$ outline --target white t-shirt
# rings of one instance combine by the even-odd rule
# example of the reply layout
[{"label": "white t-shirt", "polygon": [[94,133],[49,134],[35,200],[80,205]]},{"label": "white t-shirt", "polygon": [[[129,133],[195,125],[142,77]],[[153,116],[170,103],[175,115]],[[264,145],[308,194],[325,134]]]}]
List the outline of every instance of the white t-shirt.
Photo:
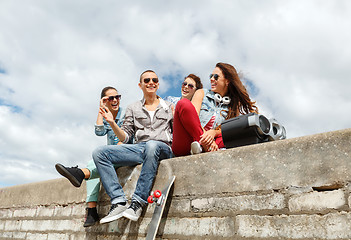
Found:
[{"label": "white t-shirt", "polygon": [[153,118],[155,114],[155,111],[148,111],[149,114],[151,119],[151,123],[153,120]]}]

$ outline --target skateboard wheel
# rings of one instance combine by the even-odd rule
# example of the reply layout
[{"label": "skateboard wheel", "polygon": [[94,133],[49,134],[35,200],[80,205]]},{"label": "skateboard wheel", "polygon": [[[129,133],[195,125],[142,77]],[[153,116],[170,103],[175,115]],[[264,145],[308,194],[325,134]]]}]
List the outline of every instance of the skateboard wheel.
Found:
[{"label": "skateboard wheel", "polygon": [[154,202],[153,196],[149,196],[147,200],[149,202],[147,203],[151,203],[150,204]]},{"label": "skateboard wheel", "polygon": [[163,193],[159,190],[156,190],[153,195],[155,196],[153,197],[159,198],[162,194]]}]

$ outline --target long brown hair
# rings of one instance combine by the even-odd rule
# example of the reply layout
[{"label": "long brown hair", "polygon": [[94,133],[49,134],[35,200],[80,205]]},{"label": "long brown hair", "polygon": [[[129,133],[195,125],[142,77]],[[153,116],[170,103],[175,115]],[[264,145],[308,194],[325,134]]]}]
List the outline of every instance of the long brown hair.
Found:
[{"label": "long brown hair", "polygon": [[225,63],[217,63],[216,65],[222,72],[224,76],[229,82],[227,95],[232,99],[228,107],[229,109],[226,119],[227,119],[239,116],[241,114],[247,114],[253,112],[258,113],[258,109],[255,101],[251,101],[248,93],[245,87],[241,81],[236,70],[232,65]]}]

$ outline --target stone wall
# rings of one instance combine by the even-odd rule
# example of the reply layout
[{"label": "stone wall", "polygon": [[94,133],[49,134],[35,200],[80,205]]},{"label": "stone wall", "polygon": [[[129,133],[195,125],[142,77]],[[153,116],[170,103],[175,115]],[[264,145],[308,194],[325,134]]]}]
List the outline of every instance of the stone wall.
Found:
[{"label": "stone wall", "polygon": [[[168,177],[174,174],[177,177],[164,213],[158,235],[162,239],[314,239],[351,239],[351,199],[350,195],[351,167],[351,129],[338,131],[248,146],[217,152],[177,158],[162,161],[159,169],[154,188],[162,188]],[[153,211],[152,205],[144,212],[138,222],[131,222],[124,218],[108,224],[98,225],[88,228],[83,227],[85,208],[85,185],[78,189],[72,186],[66,179],[61,178],[54,180],[0,189],[0,239],[76,240],[85,239],[91,240],[114,239],[144,239]],[[140,170],[140,166],[135,168],[121,167],[118,171],[127,196],[131,196]],[[105,215],[110,208],[108,196],[102,191],[99,210],[101,215]]]}]

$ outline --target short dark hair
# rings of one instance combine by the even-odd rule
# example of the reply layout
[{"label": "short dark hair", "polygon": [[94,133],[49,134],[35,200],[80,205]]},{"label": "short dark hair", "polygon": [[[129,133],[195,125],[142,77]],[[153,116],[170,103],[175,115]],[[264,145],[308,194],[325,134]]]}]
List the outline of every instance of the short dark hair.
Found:
[{"label": "short dark hair", "polygon": [[141,73],[140,78],[140,83],[142,80],[142,76],[144,73],[151,72],[156,74],[157,75],[155,72],[156,71],[150,70],[145,70],[145,71]]}]

